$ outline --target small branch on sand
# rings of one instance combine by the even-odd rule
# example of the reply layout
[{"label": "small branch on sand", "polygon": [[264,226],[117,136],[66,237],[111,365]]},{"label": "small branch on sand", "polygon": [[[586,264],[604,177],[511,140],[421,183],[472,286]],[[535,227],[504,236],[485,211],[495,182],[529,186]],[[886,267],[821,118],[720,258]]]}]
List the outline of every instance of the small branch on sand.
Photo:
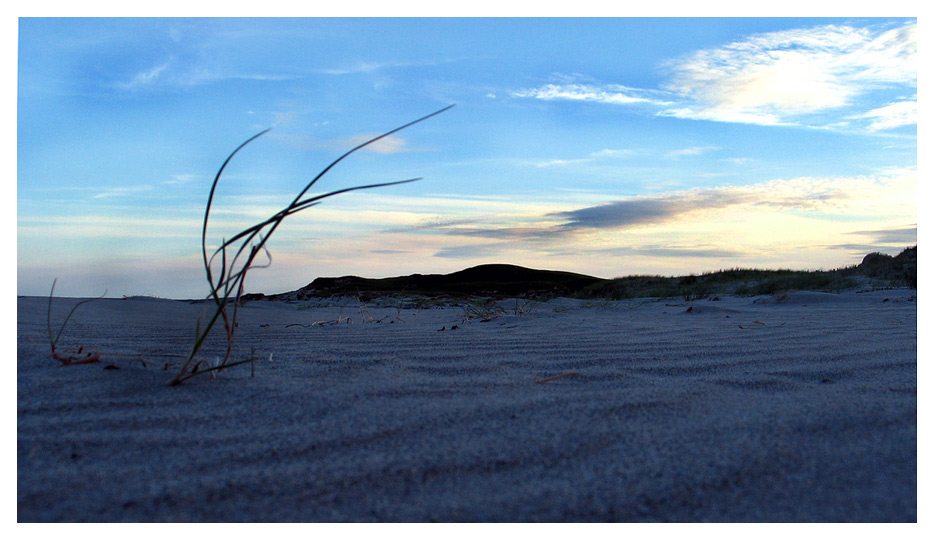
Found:
[{"label": "small branch on sand", "polygon": [[316,321],[310,324],[294,323],[285,325],[286,328],[294,327],[298,326],[299,327],[308,328],[324,326],[329,325],[336,325],[342,323],[350,323],[351,319],[348,317],[340,317],[334,320],[320,321]]},{"label": "small branch on sand", "polygon": [[572,371],[568,372],[558,375],[549,377],[542,379],[537,379],[534,383],[540,384],[552,381],[559,379],[577,375],[578,374]]},{"label": "small branch on sand", "polygon": [[52,354],[53,358],[61,362],[63,366],[70,365],[88,364],[102,361],[99,353],[89,353],[84,357],[80,357],[76,355],[64,355],[57,352],[53,349]]}]

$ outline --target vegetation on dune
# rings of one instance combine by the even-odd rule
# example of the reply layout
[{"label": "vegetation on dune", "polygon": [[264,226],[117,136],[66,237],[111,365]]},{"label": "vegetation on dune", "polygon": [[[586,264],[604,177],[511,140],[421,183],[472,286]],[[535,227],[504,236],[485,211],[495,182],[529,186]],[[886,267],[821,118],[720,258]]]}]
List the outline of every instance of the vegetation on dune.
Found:
[{"label": "vegetation on dune", "polygon": [[876,252],[866,255],[860,265],[841,270],[847,275],[860,275],[912,288],[917,288],[917,246],[906,249],[895,257]]},{"label": "vegetation on dune", "polygon": [[333,278],[319,278],[299,290],[270,296],[256,294],[244,296],[245,300],[304,300],[345,296],[368,300],[378,297],[408,296],[412,297],[445,298],[485,297],[492,298],[543,298],[563,296],[591,299],[658,298],[681,298],[691,300],[718,295],[764,295],[793,290],[842,291],[859,287],[916,287],[916,247],[911,247],[894,257],[878,253],[868,254],[859,265],[826,271],[766,270],[737,268],[695,275],[672,277],[645,275],[628,276],[608,280],[569,272],[535,270],[513,265],[483,265],[448,274],[413,275],[379,279],[371,279],[352,276]]},{"label": "vegetation on dune", "polygon": [[760,295],[769,295],[784,291],[799,290],[838,292],[866,285],[870,287],[916,287],[916,246],[906,249],[895,257],[878,253],[868,254],[859,265],[826,271],[766,270],[739,268],[679,277],[647,276],[628,276],[598,283],[580,292],[579,297],[594,298],[681,297],[690,300],[725,294],[745,296]]}]

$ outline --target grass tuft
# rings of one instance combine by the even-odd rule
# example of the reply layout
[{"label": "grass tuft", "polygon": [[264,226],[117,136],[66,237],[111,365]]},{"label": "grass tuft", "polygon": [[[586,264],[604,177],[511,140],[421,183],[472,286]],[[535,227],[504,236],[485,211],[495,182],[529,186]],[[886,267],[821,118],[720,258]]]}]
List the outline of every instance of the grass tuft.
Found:
[{"label": "grass tuft", "polygon": [[54,291],[57,281],[57,277],[53,282],[50,293],[49,298],[47,314],[47,329],[50,342],[52,357],[65,365],[87,364],[101,361],[99,353],[84,352],[83,347],[79,347],[75,354],[71,355],[64,354],[57,351],[57,346],[63,332],[68,322],[77,309],[81,305],[104,298],[107,292],[106,290],[101,296],[94,298],[86,299],[75,304],[62,323],[57,333],[53,332],[51,320],[52,302],[54,295]]},{"label": "grass tuft", "polygon": [[[315,196],[307,196],[308,191],[335,166],[353,153],[397,132],[451,109],[455,105],[450,105],[371,139],[347,151],[318,173],[295,197],[290,204],[268,218],[222,241],[221,245],[209,255],[207,245],[207,230],[214,196],[223,172],[230,161],[241,149],[269,131],[263,130],[242,143],[224,161],[213,180],[206,205],[202,230],[203,265],[210,291],[207,297],[213,304],[213,314],[204,321],[198,322],[193,346],[181,368],[169,384],[176,385],[197,375],[210,371],[215,372],[227,367],[256,361],[253,356],[239,361],[231,361],[238,311],[244,291],[244,280],[251,269],[269,266],[273,260],[265,245],[270,237],[287,217],[317,205],[323,200],[333,196],[354,191],[398,185],[421,180],[417,178],[398,181],[355,186]],[[228,342],[224,358],[217,363],[213,364],[197,359],[210,333],[220,321]],[[259,264],[255,261],[262,252],[267,262]]]}]

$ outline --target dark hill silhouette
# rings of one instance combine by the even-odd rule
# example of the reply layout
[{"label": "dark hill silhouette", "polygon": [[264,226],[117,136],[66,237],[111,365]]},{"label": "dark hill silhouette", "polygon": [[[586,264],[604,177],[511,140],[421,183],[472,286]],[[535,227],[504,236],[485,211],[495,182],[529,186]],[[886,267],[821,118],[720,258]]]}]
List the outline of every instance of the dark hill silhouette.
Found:
[{"label": "dark hill silhouette", "polygon": [[244,301],[263,299],[278,300],[299,300],[345,296],[357,296],[366,301],[375,297],[404,295],[442,298],[488,297],[493,298],[562,296],[592,298],[666,297],[700,298],[718,294],[758,295],[793,290],[839,291],[860,286],[884,287],[897,286],[916,288],[917,264],[917,247],[910,247],[895,257],[879,253],[867,254],[860,264],[830,271],[810,271],[735,269],[677,277],[649,276],[630,276],[611,280],[569,272],[533,269],[509,264],[485,264],[449,274],[422,274],[376,279],[353,276],[319,278],[295,291],[275,295],[251,294],[243,296]]},{"label": "dark hill silhouette", "polygon": [[[316,297],[349,296],[359,295],[364,299],[378,296],[406,294],[413,295],[462,297],[467,296],[500,297],[523,296],[553,296],[572,295],[603,280],[592,276],[560,271],[537,270],[514,265],[500,264],[486,264],[447,274],[421,274],[379,279],[372,279],[353,276],[319,278],[296,291],[265,297],[273,299],[290,299],[299,300]],[[252,294],[252,298],[260,297]]]}]

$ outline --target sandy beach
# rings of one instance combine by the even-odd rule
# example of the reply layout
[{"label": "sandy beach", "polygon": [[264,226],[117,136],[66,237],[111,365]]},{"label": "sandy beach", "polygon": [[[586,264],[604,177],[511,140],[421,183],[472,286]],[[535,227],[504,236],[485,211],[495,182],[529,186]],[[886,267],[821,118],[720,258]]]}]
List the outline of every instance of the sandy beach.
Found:
[{"label": "sandy beach", "polygon": [[[51,358],[46,327],[47,298],[23,297],[17,299],[17,521],[497,521],[912,522],[917,520],[917,309],[915,289],[836,293],[797,292],[780,296],[722,297],[718,300],[642,299],[615,301],[554,300],[529,305],[513,300],[500,302],[501,310],[449,305],[421,308],[397,301],[250,302],[241,311],[237,339],[240,357],[254,349],[261,360],[170,387],[172,355],[187,353],[202,306],[188,302],[141,298],[99,300],[78,308],[59,345],[102,352],[103,363],[64,367]],[[59,323],[76,300],[56,298],[52,320]],[[220,355],[220,343],[211,343],[205,357]]]}]

